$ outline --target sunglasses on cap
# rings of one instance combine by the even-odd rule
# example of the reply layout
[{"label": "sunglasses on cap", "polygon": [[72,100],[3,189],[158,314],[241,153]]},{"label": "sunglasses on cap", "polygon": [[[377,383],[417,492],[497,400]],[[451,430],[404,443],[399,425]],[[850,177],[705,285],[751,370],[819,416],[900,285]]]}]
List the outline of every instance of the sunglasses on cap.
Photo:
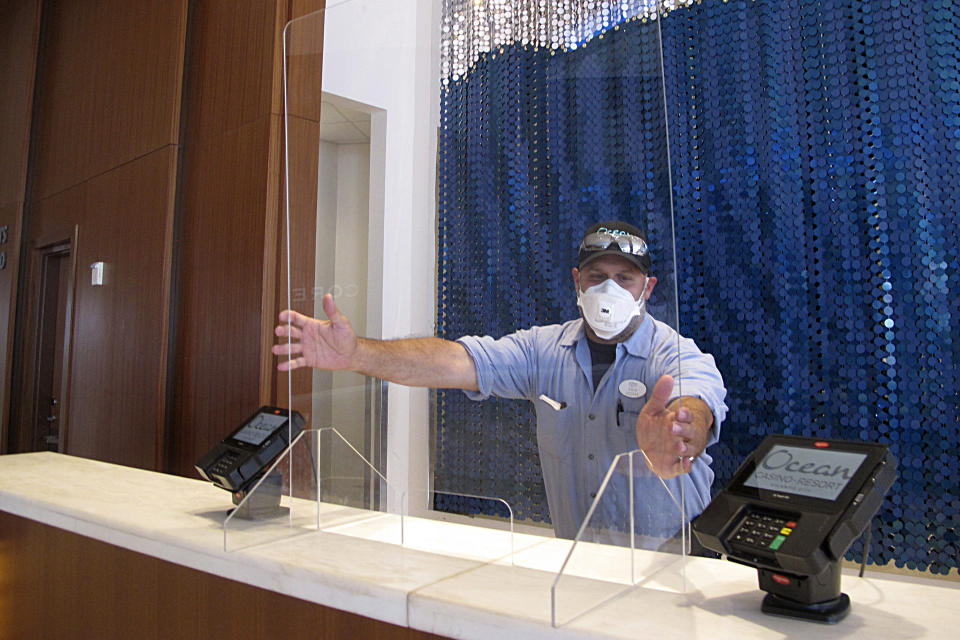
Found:
[{"label": "sunglasses on cap", "polygon": [[637,256],[645,256],[649,250],[647,244],[643,239],[633,235],[621,232],[597,231],[584,237],[579,249],[581,251],[594,251],[607,249],[615,243],[621,252]]}]

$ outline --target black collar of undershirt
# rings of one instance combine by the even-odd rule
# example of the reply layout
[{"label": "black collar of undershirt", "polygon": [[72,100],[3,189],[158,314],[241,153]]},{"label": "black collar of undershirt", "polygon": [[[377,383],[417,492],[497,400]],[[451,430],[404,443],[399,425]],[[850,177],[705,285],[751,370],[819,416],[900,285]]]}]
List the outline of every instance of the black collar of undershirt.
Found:
[{"label": "black collar of undershirt", "polygon": [[587,338],[589,348],[591,357],[591,374],[594,391],[598,388],[600,381],[607,370],[612,365],[616,358],[617,343],[605,344],[596,342]]}]

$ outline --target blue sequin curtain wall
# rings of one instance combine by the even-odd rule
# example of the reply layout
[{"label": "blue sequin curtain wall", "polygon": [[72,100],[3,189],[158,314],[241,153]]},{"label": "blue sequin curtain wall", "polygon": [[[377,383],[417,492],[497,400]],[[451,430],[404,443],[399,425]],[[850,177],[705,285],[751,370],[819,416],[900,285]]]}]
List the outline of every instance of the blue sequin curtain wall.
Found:
[{"label": "blue sequin curtain wall", "polygon": [[[528,46],[505,47],[483,57],[466,77],[445,88],[441,118],[439,209],[439,335],[452,339],[465,334],[502,335],[519,328],[559,322],[577,317],[576,298],[571,272],[584,228],[601,219],[627,219],[647,229],[660,282],[649,307],[659,319],[676,321],[672,245],[663,90],[656,21],[607,32],[604,47],[586,47],[560,54]],[[460,392],[439,392],[435,487],[446,492],[490,496],[508,501],[518,518],[543,522],[549,519],[539,465],[532,407],[525,401],[493,399],[480,403],[470,401]],[[460,507],[470,511],[485,511],[489,503]],[[437,502],[444,507],[455,500],[445,497]]]},{"label": "blue sequin curtain wall", "polygon": [[[715,356],[728,384],[730,412],[714,454],[718,490],[765,434],[777,432],[886,442],[900,461],[900,477],[872,524],[871,561],[943,573],[958,565],[960,512],[958,327],[960,322],[956,215],[960,194],[960,8],[957,3],[884,0],[817,2],[709,0],[673,11],[661,21],[677,242],[680,329]],[[502,335],[518,327],[575,317],[569,272],[578,231],[597,217],[595,204],[610,204],[617,216],[648,218],[665,204],[665,170],[654,168],[660,152],[650,139],[639,154],[652,164],[641,172],[625,165],[624,140],[603,138],[603,125],[587,117],[569,117],[586,96],[550,93],[533,70],[590,52],[598,64],[611,64],[609,76],[646,76],[617,66],[650,64],[639,56],[605,54],[651,23],[633,19],[576,49],[554,55],[522,46],[508,47],[497,60],[487,56],[443,92],[440,158],[439,328],[446,338],[472,332]],[[437,476],[439,482],[471,484],[479,469],[494,469],[502,480],[490,490],[513,487],[520,518],[547,519],[537,464],[532,416],[526,406],[500,402],[471,403],[458,393],[441,393],[438,399]],[[496,121],[498,105],[519,105],[514,130],[495,143],[483,140],[482,124]],[[654,115],[660,90],[637,80],[635,96]],[[624,120],[636,101],[598,108],[591,116]],[[847,556],[859,559],[864,541],[858,540]],[[444,439],[468,431],[470,438]]]}]

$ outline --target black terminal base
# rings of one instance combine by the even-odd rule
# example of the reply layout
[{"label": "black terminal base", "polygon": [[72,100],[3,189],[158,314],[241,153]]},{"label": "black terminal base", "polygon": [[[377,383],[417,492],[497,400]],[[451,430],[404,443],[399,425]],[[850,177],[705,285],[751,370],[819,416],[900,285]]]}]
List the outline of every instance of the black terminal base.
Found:
[{"label": "black terminal base", "polygon": [[841,621],[850,611],[850,597],[840,592],[841,566],[839,560],[828,564],[819,575],[805,576],[784,573],[762,568],[758,569],[759,587],[768,594],[762,602],[762,611],[767,614],[791,617],[832,624]]},{"label": "black terminal base", "polygon": [[227,513],[236,513],[236,517],[243,519],[256,520],[270,519],[288,515],[290,508],[280,506],[283,482],[281,473],[275,472],[267,476],[253,491],[259,476],[247,485],[251,488],[238,491],[232,493],[234,504],[239,506]]},{"label": "black terminal base", "polygon": [[809,620],[829,624],[837,623],[846,617],[850,610],[850,600],[847,594],[841,593],[839,597],[825,602],[815,603],[800,603],[768,592],[763,600],[761,609],[763,613],[780,616]]}]

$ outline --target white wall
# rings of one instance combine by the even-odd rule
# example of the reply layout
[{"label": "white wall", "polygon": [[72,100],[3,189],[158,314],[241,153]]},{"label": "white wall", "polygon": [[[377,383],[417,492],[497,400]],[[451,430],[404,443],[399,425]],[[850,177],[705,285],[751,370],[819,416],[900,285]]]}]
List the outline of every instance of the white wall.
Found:
[{"label": "white wall", "polygon": [[[358,333],[366,334],[367,292],[370,148],[368,144],[335,144],[320,140],[318,159],[317,222],[314,304],[314,316],[323,318],[322,297],[326,292],[333,295],[340,310],[349,317]],[[365,417],[364,376],[350,372],[333,372],[315,371],[313,377],[314,400],[313,405],[314,425],[319,427],[334,426],[355,446],[362,448],[364,440]],[[334,396],[327,398],[320,393],[332,388]]]},{"label": "white wall", "polygon": [[[330,0],[325,16],[323,90],[377,109],[371,114],[370,221],[369,249],[372,259],[368,267],[372,283],[379,281],[382,306],[373,318],[368,314],[367,335],[389,338],[435,334],[436,283],[435,218],[435,155],[439,100],[439,0],[350,0],[338,3]],[[425,488],[428,480],[428,453],[430,414],[428,390],[391,385],[388,398],[388,431],[387,476],[392,488]]]},{"label": "white wall", "polygon": [[[337,221],[338,164],[338,145],[320,141],[318,152],[317,227],[317,247],[325,247],[325,242],[323,236],[336,229]],[[331,372],[315,370],[313,374],[313,385],[314,397],[311,420],[313,429],[331,426],[332,415],[329,403],[319,400],[317,389],[330,389],[334,377]],[[324,288],[336,280],[336,256],[334,251],[318,250],[315,257],[315,286]],[[321,298],[313,291],[314,315],[322,318]]]}]

